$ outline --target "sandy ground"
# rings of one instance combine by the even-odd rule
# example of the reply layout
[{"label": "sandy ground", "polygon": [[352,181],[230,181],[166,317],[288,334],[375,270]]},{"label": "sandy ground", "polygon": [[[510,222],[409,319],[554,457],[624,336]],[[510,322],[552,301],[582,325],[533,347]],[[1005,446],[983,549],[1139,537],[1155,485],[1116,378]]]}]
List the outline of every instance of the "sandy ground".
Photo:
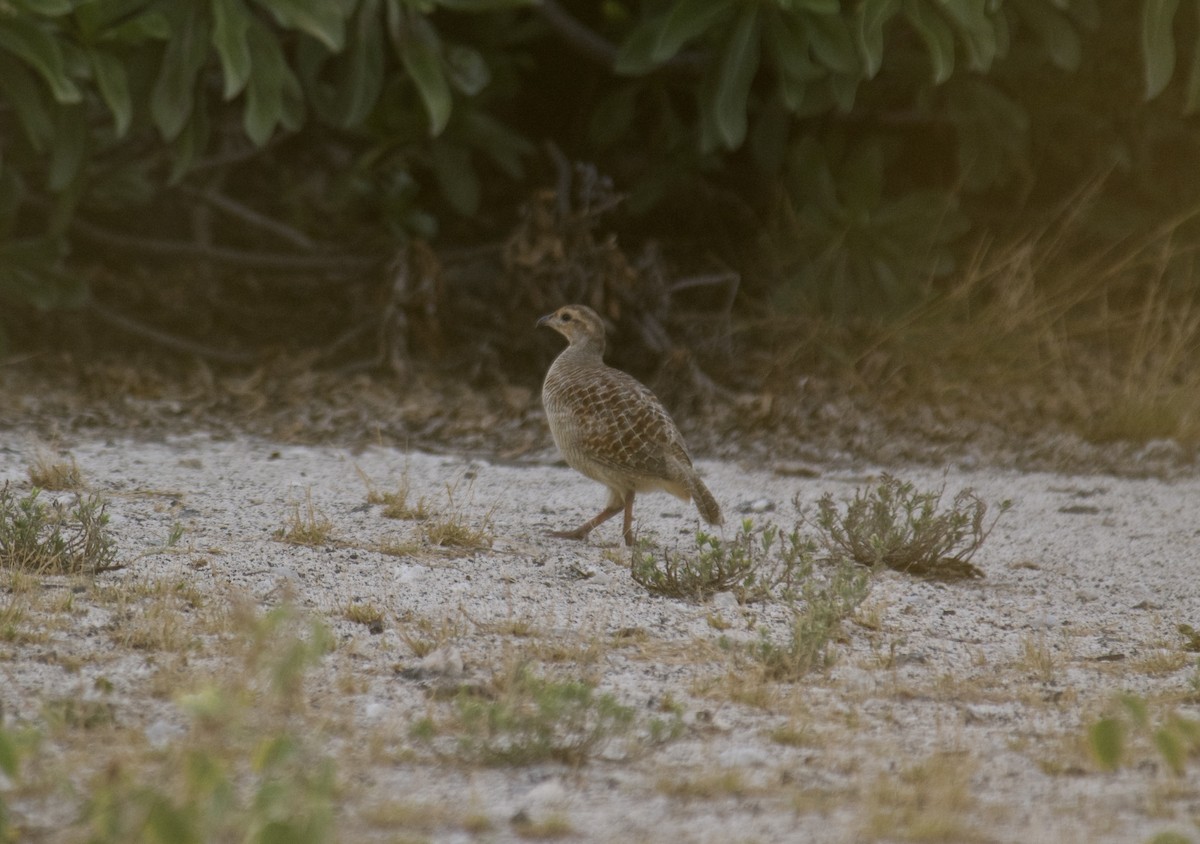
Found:
[{"label": "sandy ground", "polygon": [[[1173,711],[1195,717],[1196,654],[1184,654],[1178,623],[1200,627],[1200,476],[1163,480],[887,467],[920,488],[972,488],[988,502],[1013,501],[975,560],[984,579],[943,585],[885,571],[875,577],[858,623],[847,623],[832,666],[794,683],[768,684],[758,701],[739,700],[737,687],[753,685],[753,668],[728,656],[729,646],[784,631],[791,611],[779,604],[738,605],[725,594],[704,605],[653,596],[630,579],[615,519],[582,544],[545,537],[545,530],[576,525],[599,509],[604,491],[545,454],[520,465],[377,448],[291,446],[248,438],[191,435],[157,442],[82,437],[57,444],[77,460],[89,489],[106,496],[123,569],[99,576],[102,585],[181,580],[211,595],[242,594],[267,607],[286,594],[331,625],[338,645],[319,667],[313,706],[350,723],[327,740],[344,781],[338,823],[343,840],[511,841],[528,834],[513,819],[559,818],[567,840],[614,842],[863,841],[1131,842],[1170,830],[1200,840],[1200,759],[1175,778],[1146,741],[1118,772],[1101,772],[1083,748],[1084,731],[1126,690],[1149,698],[1153,720]],[[549,763],[496,768],[431,754],[410,737],[412,724],[430,712],[438,684],[486,682],[513,653],[545,654],[555,645],[591,655],[579,670],[645,720],[677,704],[683,729],[675,739],[634,751],[617,743],[578,768]],[[181,730],[184,719],[171,695],[148,690],[171,656],[113,644],[114,609],[81,592],[67,621],[47,626],[45,635],[0,643],[0,710],[9,726],[40,724],[47,699],[76,696],[110,699],[121,728],[143,731],[156,742]],[[825,492],[845,499],[882,469],[868,466],[799,477],[734,462],[698,462],[733,525],[746,515],[790,525]],[[420,523],[383,518],[380,504],[367,504],[362,471],[383,491],[407,481],[412,499],[488,532],[493,547],[456,554],[417,547],[400,557],[375,551],[380,542],[417,543]],[[70,840],[79,800],[13,791],[10,808],[30,841]],[[695,511],[663,494],[639,499],[638,535],[664,547],[690,548],[698,522]],[[286,544],[272,536],[310,502],[333,526],[331,539],[316,547]],[[38,443],[17,435],[0,442],[0,478],[25,488]],[[417,830],[364,811],[386,800],[450,808]],[[419,628],[451,630],[434,660],[414,654],[404,634]],[[382,633],[345,619],[345,608],[358,602],[384,610]],[[408,751],[375,754],[354,745],[366,735]],[[467,829],[452,813],[465,805],[488,822]],[[173,549],[164,546],[176,524],[184,530]]]}]

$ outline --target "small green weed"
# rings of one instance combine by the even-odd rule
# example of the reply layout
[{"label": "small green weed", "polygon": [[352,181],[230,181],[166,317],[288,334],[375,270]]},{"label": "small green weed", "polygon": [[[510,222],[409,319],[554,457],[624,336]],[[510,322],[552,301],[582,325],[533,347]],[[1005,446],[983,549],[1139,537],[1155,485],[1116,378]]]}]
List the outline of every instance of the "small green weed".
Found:
[{"label": "small green weed", "polygon": [[459,748],[461,756],[489,765],[528,765],[552,761],[578,766],[605,746],[610,739],[631,729],[634,719],[634,710],[620,704],[609,694],[596,694],[593,684],[581,679],[552,679],[538,676],[527,663],[522,662],[493,679],[487,697],[464,691],[455,700]]},{"label": "small green weed", "polygon": [[653,593],[687,600],[702,601],[719,592],[732,591],[742,604],[775,597],[792,599],[797,584],[810,575],[814,559],[815,544],[801,537],[797,529],[786,533],[773,523],[757,528],[750,519],[744,519],[735,537],[728,540],[703,532],[697,533],[695,553],[664,551],[657,555],[651,547],[639,546],[633,552],[631,571],[634,580]]},{"label": "small green weed", "polygon": [[176,547],[183,536],[185,529],[181,523],[177,522],[172,524],[163,547],[172,548]]},{"label": "small green weed", "polygon": [[829,646],[840,633],[843,621],[851,616],[870,592],[869,572],[845,560],[838,560],[824,578],[811,577],[804,582],[802,589],[803,605],[795,611],[788,637],[781,643],[773,640],[765,632],[754,646],[753,654],[764,669],[768,679],[786,682],[797,680],[812,670],[829,664]]},{"label": "small green weed", "polygon": [[1132,740],[1149,738],[1161,759],[1176,776],[1183,776],[1189,759],[1200,755],[1200,720],[1183,716],[1176,711],[1167,712],[1157,724],[1152,723],[1149,705],[1144,698],[1131,694],[1122,694],[1117,697],[1108,714],[1089,726],[1087,732],[1088,746],[1097,764],[1104,770],[1115,770],[1130,760]]},{"label": "small green weed", "polygon": [[81,821],[95,844],[136,841],[283,841],[316,844],[334,839],[334,763],[301,719],[304,675],[331,647],[330,633],[318,623],[308,623],[287,606],[260,616],[249,612],[244,616],[245,672],[233,672],[224,683],[205,685],[178,700],[189,721],[188,734],[163,752],[147,770],[122,762],[111,763],[92,783]]},{"label": "small green weed", "polygon": [[1001,502],[997,516],[986,524],[988,505],[968,488],[956,494],[950,509],[938,512],[945,488],[930,492],[918,492],[912,485],[885,473],[874,488],[856,491],[854,497],[847,502],[844,515],[829,493],[820,499],[814,521],[822,535],[822,543],[831,555],[850,559],[867,566],[884,566],[918,576],[949,580],[982,576],[982,571],[969,562],[1002,515],[1011,507],[1010,501]]},{"label": "small green weed", "polygon": [[39,499],[41,490],[35,489],[26,496],[18,496],[7,483],[0,489],[0,566],[42,574],[91,574],[115,568],[116,545],[108,532],[107,501],[96,495],[83,496],[76,493],[74,502],[69,506],[57,501],[47,503]]}]

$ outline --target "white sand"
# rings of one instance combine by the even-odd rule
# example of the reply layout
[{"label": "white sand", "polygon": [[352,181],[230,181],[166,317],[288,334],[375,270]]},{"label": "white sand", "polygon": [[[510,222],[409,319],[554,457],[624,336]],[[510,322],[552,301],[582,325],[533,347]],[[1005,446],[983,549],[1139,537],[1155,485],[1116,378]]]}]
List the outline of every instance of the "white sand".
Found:
[{"label": "white sand", "polygon": [[[904,787],[906,771],[922,763],[964,771],[968,800],[932,812],[949,819],[980,840],[1012,842],[1130,842],[1170,829],[1198,837],[1200,758],[1183,780],[1172,777],[1152,750],[1143,749],[1118,773],[1101,773],[1074,747],[1118,691],[1179,698],[1198,671],[1194,654],[1176,670],[1157,671],[1147,657],[1181,651],[1177,623],[1200,624],[1200,478],[1133,480],[1114,477],[890,469],[921,488],[973,488],[988,502],[1014,502],[976,558],[985,580],[941,585],[886,572],[875,578],[867,604],[879,610],[880,630],[847,624],[834,667],[778,689],[778,699],[767,709],[735,703],[702,687],[728,670],[716,661],[689,663],[689,642],[752,641],[760,630],[783,631],[789,614],[781,605],[692,604],[650,595],[617,563],[620,518],[600,527],[586,544],[546,538],[544,530],[574,526],[596,512],[605,500],[601,487],[550,461],[517,466],[376,448],[354,455],[343,449],[190,436],[161,443],[90,439],[66,443],[92,490],[107,496],[124,570],[100,576],[105,583],[164,578],[190,582],[209,593],[239,590],[268,606],[289,583],[300,606],[326,617],[339,642],[318,673],[329,689],[340,671],[362,677],[361,691],[337,695],[362,730],[394,735],[405,746],[410,724],[429,711],[429,679],[401,673],[420,664],[399,633],[416,619],[448,620],[461,628],[451,643],[464,662],[464,683],[485,680],[513,653],[536,642],[611,641],[614,632],[637,627],[648,635],[637,647],[609,647],[586,673],[645,720],[668,698],[682,704],[687,728],[682,738],[631,756],[614,747],[579,770],[546,763],[512,770],[439,762],[366,760],[350,772],[339,749],[339,771],[356,782],[344,811],[350,829],[362,803],[387,799],[468,805],[494,822],[479,838],[454,827],[423,833],[437,841],[520,840],[508,821],[515,813],[562,815],[578,840],[614,842],[871,841],[907,821],[873,821],[891,786]],[[169,737],[184,720],[172,702],[147,694],[155,656],[115,647],[103,630],[114,621],[110,607],[88,607],[83,596],[69,626],[41,644],[0,643],[0,709],[9,724],[38,724],[44,699],[96,694],[95,678],[111,680],[118,722]],[[381,540],[411,541],[417,525],[381,517],[379,505],[367,506],[356,464],[384,491],[407,477],[412,497],[447,512],[449,494],[465,520],[494,534],[493,550],[393,558],[368,549]],[[728,532],[754,503],[775,508],[753,518],[795,522],[794,495],[810,506],[826,491],[841,499],[869,481],[869,473],[784,478],[764,468],[700,461],[701,472],[727,512]],[[638,499],[639,534],[663,545],[688,547],[699,522],[694,510],[663,494]],[[311,548],[275,542],[271,536],[307,497],[333,523],[337,544]],[[70,805],[10,797],[17,820],[51,840],[74,815]],[[698,779],[729,769],[743,784],[712,797],[671,795],[662,783]],[[36,445],[22,440],[0,449],[0,478],[24,485]],[[361,599],[386,610],[386,629],[378,635],[342,618],[342,607]],[[801,747],[776,743],[769,732],[790,722],[811,735]],[[533,636],[507,636],[489,623],[527,621]],[[1157,717],[1173,708],[1196,717],[1196,706],[1177,702],[1151,709]],[[1026,655],[1032,647],[1052,656],[1044,674]],[[185,528],[178,548],[161,549],[176,522]],[[64,653],[80,657],[78,671],[62,666]],[[398,831],[380,829],[372,840],[394,840]]]}]

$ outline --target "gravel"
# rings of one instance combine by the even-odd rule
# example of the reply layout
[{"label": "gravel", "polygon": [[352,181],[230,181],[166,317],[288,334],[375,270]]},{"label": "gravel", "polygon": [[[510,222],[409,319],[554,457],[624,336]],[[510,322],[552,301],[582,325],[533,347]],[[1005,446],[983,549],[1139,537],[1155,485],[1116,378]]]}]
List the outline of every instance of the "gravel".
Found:
[{"label": "gravel", "polygon": [[[988,502],[1013,501],[974,561],[986,574],[981,580],[939,584],[887,571],[874,576],[868,603],[877,625],[846,624],[832,666],[794,683],[774,684],[759,706],[719,690],[753,667],[729,654],[730,646],[786,631],[791,609],[779,604],[739,605],[731,592],[699,605],[652,595],[631,580],[617,518],[580,543],[548,538],[546,530],[576,526],[603,506],[604,490],[541,452],[515,463],[376,447],[290,445],[241,435],[192,434],[149,441],[81,434],[56,444],[76,459],[91,490],[107,498],[122,569],[100,575],[99,583],[119,586],[158,579],[187,582],[209,596],[240,594],[265,607],[290,599],[330,624],[338,644],[317,672],[316,707],[351,723],[326,741],[347,782],[338,814],[344,840],[391,841],[402,831],[367,820],[364,808],[385,799],[470,809],[491,823],[482,834],[448,821],[420,833],[435,841],[517,841],[534,824],[565,818],[572,840],[614,842],[973,840],[1015,842],[1130,842],[1171,830],[1197,836],[1200,800],[1195,758],[1184,778],[1173,777],[1148,742],[1118,772],[1101,772],[1082,748],[1086,729],[1125,691],[1148,697],[1157,719],[1172,710],[1196,718],[1196,658],[1152,660],[1182,652],[1181,622],[1200,628],[1200,475],[1185,471],[1169,479],[887,466],[792,469],[737,461],[698,461],[699,468],[727,514],[726,535],[744,518],[790,525],[825,493],[845,499],[885,469],[922,489],[970,487]],[[579,671],[646,721],[678,705],[682,735],[648,749],[613,743],[583,766],[482,767],[420,753],[374,756],[346,747],[346,736],[391,736],[402,746],[444,684],[484,684],[514,654],[579,642],[595,644],[598,656],[587,664],[547,664],[547,671]],[[120,724],[140,728],[154,748],[170,744],[186,722],[172,698],[149,690],[161,660],[108,637],[113,610],[79,597],[76,611],[44,640],[0,642],[0,711],[8,725],[41,724],[47,699],[96,695],[102,677]],[[439,519],[452,515],[493,537],[490,549],[422,549],[419,523],[383,518],[380,504],[367,504],[363,474],[383,492],[407,483],[411,502],[424,499]],[[694,510],[667,495],[640,496],[635,514],[640,537],[663,547],[690,548],[700,523]],[[36,840],[61,840],[76,814],[69,802],[10,793],[15,820]],[[310,505],[332,523],[332,538],[314,548],[280,542],[273,535]],[[40,443],[16,436],[0,448],[0,478],[22,486]],[[406,638],[419,622],[454,628],[448,642],[419,655]],[[384,610],[381,633],[344,619],[344,607],[358,602]],[[376,550],[381,543],[409,544],[413,552],[394,557]],[[177,523],[184,531],[175,548],[163,547]],[[798,731],[797,741],[776,741],[782,727]],[[348,672],[360,681],[347,688],[336,680]]]}]

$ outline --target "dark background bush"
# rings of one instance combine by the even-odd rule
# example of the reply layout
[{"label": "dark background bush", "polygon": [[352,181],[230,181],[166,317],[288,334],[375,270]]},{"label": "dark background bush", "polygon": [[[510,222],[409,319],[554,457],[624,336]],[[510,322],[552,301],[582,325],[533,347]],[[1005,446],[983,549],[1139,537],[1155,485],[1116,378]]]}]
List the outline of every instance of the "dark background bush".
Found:
[{"label": "dark background bush", "polygon": [[662,322],[681,303],[698,314],[720,315],[733,305],[783,314],[815,310],[847,316],[899,311],[929,298],[984,245],[1072,218],[1066,256],[1164,236],[1174,247],[1160,275],[1192,292],[1200,151],[1191,116],[1200,100],[1196,26],[1171,3],[1086,0],[645,0],[638,2],[467,0],[12,0],[0,7],[0,319],[12,343],[28,343],[47,309],[80,309],[80,319],[236,362],[279,347],[374,355],[392,326],[403,325],[402,354],[445,352],[473,326],[503,345],[503,319],[575,298]]}]

